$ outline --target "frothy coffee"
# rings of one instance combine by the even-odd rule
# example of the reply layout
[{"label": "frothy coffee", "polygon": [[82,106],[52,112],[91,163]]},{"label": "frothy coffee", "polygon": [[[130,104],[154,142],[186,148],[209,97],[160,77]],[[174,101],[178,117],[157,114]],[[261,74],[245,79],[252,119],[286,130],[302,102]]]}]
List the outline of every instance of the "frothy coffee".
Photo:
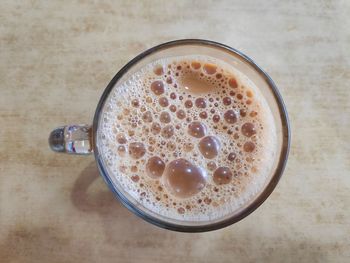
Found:
[{"label": "frothy coffee", "polygon": [[215,220],[233,213],[253,198],[263,187],[269,175],[276,153],[276,130],[271,112],[264,98],[257,87],[243,74],[225,62],[206,56],[184,56],[164,59],[153,62],[140,69],[125,81],[115,86],[109,96],[104,106],[98,130],[97,143],[101,157],[105,164],[112,181],[131,196],[135,201],[153,212],[172,219],[192,221],[202,221]]}]

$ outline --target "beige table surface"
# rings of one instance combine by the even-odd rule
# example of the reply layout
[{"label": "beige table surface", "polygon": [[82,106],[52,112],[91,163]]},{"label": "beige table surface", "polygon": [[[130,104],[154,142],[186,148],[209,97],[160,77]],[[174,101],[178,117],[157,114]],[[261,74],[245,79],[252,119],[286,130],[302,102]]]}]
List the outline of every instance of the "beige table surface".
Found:
[{"label": "beige table surface", "polygon": [[[350,1],[305,0],[301,1],[140,1],[21,1],[3,0],[0,4],[0,240],[0,262],[258,262],[350,262],[350,85]],[[68,123],[90,123],[100,95],[111,78],[126,62],[142,51],[162,42],[179,38],[204,38],[218,41],[239,49],[250,56],[271,75],[279,87],[289,111],[293,137],[289,161],[282,180],[270,198],[253,214],[239,223],[221,230],[208,233],[192,234],[177,233],[157,228],[136,217],[115,200],[96,171],[93,157],[59,155],[49,151],[46,138],[53,127]]]}]

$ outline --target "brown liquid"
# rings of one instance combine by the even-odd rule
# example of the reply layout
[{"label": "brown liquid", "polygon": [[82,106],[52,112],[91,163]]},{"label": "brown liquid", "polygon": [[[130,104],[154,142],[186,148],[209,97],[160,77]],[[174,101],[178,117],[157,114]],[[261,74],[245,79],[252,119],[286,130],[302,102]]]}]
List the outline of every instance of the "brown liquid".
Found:
[{"label": "brown liquid", "polygon": [[116,157],[110,158],[108,162],[116,163],[111,169],[115,169],[119,172],[113,175],[137,197],[137,201],[158,213],[166,211],[184,216],[195,215],[197,219],[203,214],[218,210],[213,216],[227,213],[226,204],[240,196],[262,166],[257,161],[263,160],[259,155],[262,151],[262,127],[266,127],[261,118],[262,114],[259,110],[260,105],[257,99],[258,93],[246,83],[244,88],[241,79],[225,68],[212,62],[197,60],[169,60],[167,64],[158,62],[140,75],[134,85],[129,84],[128,91],[122,96],[116,94],[114,101],[108,105],[114,109],[104,127],[113,126],[112,132],[106,128],[113,139],[104,147],[108,149],[112,146]]},{"label": "brown liquid", "polygon": [[204,80],[198,78],[198,76],[194,75],[190,75],[188,76],[184,76],[184,77],[180,79],[180,86],[181,86],[187,91],[193,93],[199,94],[204,93],[208,93],[212,91],[213,87],[212,85]]}]

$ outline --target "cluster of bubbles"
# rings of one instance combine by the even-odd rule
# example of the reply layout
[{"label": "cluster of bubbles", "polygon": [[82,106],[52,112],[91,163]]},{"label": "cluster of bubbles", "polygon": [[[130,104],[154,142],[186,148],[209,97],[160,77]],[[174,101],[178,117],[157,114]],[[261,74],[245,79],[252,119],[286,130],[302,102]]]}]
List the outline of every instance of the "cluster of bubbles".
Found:
[{"label": "cluster of bubbles", "polygon": [[[217,64],[202,60],[182,59],[156,63],[146,69],[126,82],[125,89],[120,88],[119,94],[114,95],[104,113],[103,129],[110,130],[110,134],[103,134],[101,139],[112,138],[107,144],[110,153],[107,162],[116,174],[129,177],[132,182],[136,184],[135,191],[139,199],[157,206],[157,201],[169,210],[175,210],[181,215],[195,211],[203,212],[228,202],[243,191],[246,184],[257,171],[259,160],[259,151],[262,146],[260,133],[263,129],[264,124],[258,113],[260,105],[254,98],[254,93],[252,89],[243,85],[238,76]],[[133,85],[139,90],[132,90]]]}]

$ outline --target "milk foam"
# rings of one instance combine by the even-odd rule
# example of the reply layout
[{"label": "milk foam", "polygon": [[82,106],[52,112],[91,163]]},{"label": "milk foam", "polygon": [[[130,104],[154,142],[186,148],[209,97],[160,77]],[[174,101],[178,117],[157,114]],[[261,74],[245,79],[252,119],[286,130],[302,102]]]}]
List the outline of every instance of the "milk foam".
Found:
[{"label": "milk foam", "polygon": [[[115,86],[111,92],[103,108],[102,115],[98,128],[97,143],[101,157],[107,168],[112,183],[123,189],[138,203],[155,213],[173,219],[191,221],[205,221],[219,219],[233,213],[250,201],[261,191],[269,176],[276,154],[277,147],[276,130],[270,109],[258,88],[242,73],[222,61],[206,56],[187,56],[183,57],[174,57],[156,61],[142,68],[126,81]],[[181,158],[188,160],[202,170],[206,181],[205,187],[192,196],[184,198],[176,197],[165,185],[164,176],[157,178],[147,176],[146,161],[155,156],[160,157],[166,165],[175,160]],[[197,138],[188,133],[188,126],[193,122],[200,122],[206,126],[206,136],[214,136],[220,143],[218,154],[209,160],[198,145],[202,138]],[[228,183],[218,185],[213,179],[215,168],[228,167],[233,174]],[[136,159],[131,157],[129,145],[136,142],[144,145],[146,151],[136,154]],[[161,81],[164,86],[164,93],[152,91],[151,86],[155,81]],[[242,131],[242,126],[249,122],[255,129],[252,135]],[[237,118],[232,121],[225,119],[225,113],[231,110]],[[254,149],[250,152],[245,152],[246,143],[253,143]],[[178,110],[184,110],[186,118],[178,118]],[[204,109],[198,99],[203,99],[206,105]],[[197,78],[202,85],[194,87]],[[188,101],[192,102],[192,107],[186,107]],[[165,97],[169,103],[164,103]]]}]

